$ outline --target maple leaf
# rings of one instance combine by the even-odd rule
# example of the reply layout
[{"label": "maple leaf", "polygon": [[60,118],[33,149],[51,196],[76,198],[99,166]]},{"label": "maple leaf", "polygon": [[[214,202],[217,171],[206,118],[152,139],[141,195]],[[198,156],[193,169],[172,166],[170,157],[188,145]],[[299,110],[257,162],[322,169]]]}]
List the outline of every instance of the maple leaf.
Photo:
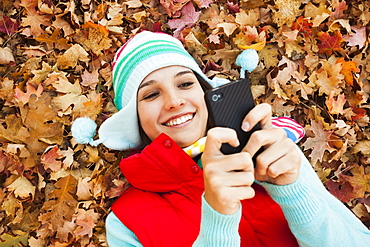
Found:
[{"label": "maple leaf", "polygon": [[7,189],[10,191],[14,192],[15,196],[18,197],[23,200],[26,199],[31,198],[29,197],[34,198],[35,194],[36,187],[26,178],[22,176],[21,176],[14,181],[14,182],[7,186]]},{"label": "maple leaf", "polygon": [[80,45],[76,44],[74,44],[62,55],[58,57],[58,67],[62,69],[64,69],[70,67],[75,68],[78,62],[79,61],[87,62],[90,61],[90,60],[88,56],[89,55]]},{"label": "maple leaf", "polygon": [[66,39],[62,38],[59,37],[60,33],[60,29],[56,29],[50,36],[47,34],[46,33],[42,34],[36,38],[36,40],[42,43],[46,43],[47,47],[49,50],[53,49],[53,44],[54,44],[56,49],[60,49],[60,50],[64,49],[66,50],[70,48],[71,46]]},{"label": "maple leaf", "polygon": [[342,49],[341,44],[344,40],[340,32],[336,30],[332,36],[329,32],[319,32],[318,35],[318,39],[320,40],[321,44],[318,44],[319,52],[319,53],[328,55],[329,56],[335,51],[341,51]]},{"label": "maple leaf", "polygon": [[107,36],[109,35],[109,31],[103,26],[99,24],[95,24],[91,22],[88,22],[81,27],[86,30],[82,31],[78,29],[77,31],[76,29],[76,33],[73,37],[74,40],[82,45],[86,50],[91,50],[95,55],[99,56],[103,55],[103,52],[111,47],[111,39]]},{"label": "maple leaf", "polygon": [[62,161],[60,159],[64,157],[61,153],[59,148],[56,144],[55,146],[48,150],[47,150],[42,154],[41,159],[41,163],[44,165],[45,169],[50,169],[55,172],[59,171],[60,170],[62,165]]},{"label": "maple leaf", "polygon": [[351,26],[351,30],[355,32],[347,35],[344,35],[343,38],[348,44],[350,46],[354,46],[358,45],[360,50],[361,49],[365,46],[367,40],[366,31],[366,27],[361,27]]},{"label": "maple leaf", "polygon": [[78,183],[77,190],[76,194],[79,200],[90,200],[92,197],[92,192],[94,184],[92,182],[90,177],[87,177],[83,178],[79,178]]},{"label": "maple leaf", "polygon": [[30,32],[28,36],[38,37],[40,35],[44,33],[44,29],[40,26],[42,25],[45,26],[49,26],[50,24],[50,16],[46,15],[41,15],[36,12],[30,11],[29,10],[26,16],[22,18],[22,22],[21,26],[24,27],[30,26]]},{"label": "maple leaf", "polygon": [[329,62],[325,62],[322,68],[317,71],[318,72],[313,74],[316,76],[317,80],[314,81],[315,84],[319,86],[319,95],[320,95],[324,94],[329,95],[334,91],[334,95],[338,95],[341,93],[343,84],[344,75],[339,72],[343,69],[340,63],[330,64]]},{"label": "maple leaf", "polygon": [[247,11],[247,12],[243,9],[241,9],[239,13],[236,13],[236,15],[235,22],[238,24],[242,26],[257,26],[259,25],[260,13],[258,9],[255,9]]},{"label": "maple leaf", "polygon": [[330,94],[329,98],[325,102],[328,108],[330,114],[345,114],[345,112],[343,108],[345,103],[346,103],[346,99],[344,94],[338,95],[337,100],[334,99],[334,93],[333,90]]},{"label": "maple leaf", "polygon": [[345,180],[343,181],[348,181],[351,185],[352,186],[355,193],[355,198],[362,198],[364,197],[366,192],[370,192],[370,174],[365,174],[365,170],[363,166],[358,166],[358,165],[351,169],[351,174],[352,172],[353,176],[341,175],[341,179]]},{"label": "maple leaf", "polygon": [[175,1],[169,0],[160,0],[160,2],[165,9],[169,17],[174,17],[176,13],[182,9],[190,0],[179,0]]},{"label": "maple leaf", "polygon": [[1,15],[0,16],[0,32],[6,33],[8,35],[12,35],[19,29],[20,25],[20,20],[17,19],[15,20],[7,16]]},{"label": "maple leaf", "polygon": [[293,23],[291,28],[294,30],[298,30],[299,33],[306,37],[311,37],[312,35],[312,29],[313,23],[311,23],[309,19],[302,16],[301,16]]},{"label": "maple leaf", "polygon": [[30,84],[32,83],[27,83],[26,88],[26,93],[24,93],[18,88],[15,89],[15,92],[14,97],[19,100],[23,102],[23,104],[29,103],[28,102],[29,100],[31,95],[35,95],[36,97],[40,97],[44,89],[43,88],[41,84],[38,85],[37,89]]},{"label": "maple leaf", "polygon": [[28,131],[29,137],[24,141],[28,150],[32,154],[43,153],[48,144],[61,144],[63,139],[62,137],[63,133],[63,124],[56,121],[57,113],[51,106],[51,97],[47,94],[43,94],[40,98],[34,97],[36,96],[31,96],[27,108],[20,108],[25,117],[24,122],[23,122]]},{"label": "maple leaf", "polygon": [[73,106],[73,112],[77,112],[84,107],[84,103],[88,101],[87,97],[84,95],[82,95],[82,91],[80,85],[77,80],[74,84],[71,83],[67,80],[63,78],[57,78],[59,79],[55,81],[51,84],[56,88],[56,92],[57,91],[65,94],[55,97],[53,100],[53,105],[63,111],[67,111],[67,109]]},{"label": "maple leaf", "polygon": [[220,36],[219,38],[218,34],[212,34],[208,36],[209,43],[210,42],[216,44],[220,44]]},{"label": "maple leaf", "polygon": [[195,11],[195,8],[191,2],[190,2],[184,6],[181,10],[180,13],[182,14],[181,18],[174,19],[168,20],[167,25],[172,29],[176,29],[174,33],[178,33],[188,26],[190,27],[194,25],[199,19],[200,13]]},{"label": "maple leaf", "polygon": [[81,76],[82,80],[81,85],[91,87],[89,88],[94,89],[99,81],[99,74],[97,70],[95,70],[90,73],[86,70],[85,70]]},{"label": "maple leaf", "polygon": [[275,46],[271,44],[267,44],[259,53],[260,58],[263,62],[264,63],[266,68],[270,68],[276,66],[278,66],[277,65],[279,61],[278,57],[279,55],[279,51]]},{"label": "maple leaf", "polygon": [[346,18],[346,15],[344,13],[345,10],[347,10],[348,6],[347,7],[346,1],[344,1],[340,2],[335,8],[335,10],[332,14],[331,12],[330,18],[331,20],[344,19]]},{"label": "maple leaf", "polygon": [[78,226],[75,231],[76,236],[77,235],[82,236],[86,235],[90,237],[93,235],[93,229],[95,225],[95,223],[98,219],[99,218],[99,214],[93,211],[95,210],[92,209],[88,210],[78,209],[76,221],[76,223]]},{"label": "maple leaf", "polygon": [[314,134],[315,137],[309,137],[303,145],[305,149],[305,150],[312,149],[312,151],[310,155],[309,156],[313,162],[320,161],[321,163],[325,151],[329,151],[330,153],[335,150],[335,149],[330,146],[328,142],[330,141],[330,136],[332,135],[333,131],[325,131],[323,128],[322,124],[316,121],[311,120],[311,128],[310,128]]},{"label": "maple leaf", "polygon": [[221,28],[225,31],[224,32],[228,37],[232,35],[233,33],[238,27],[235,23],[219,23],[218,25],[217,23],[217,28]]},{"label": "maple leaf", "polygon": [[328,180],[326,183],[327,187],[331,194],[332,194],[341,201],[347,203],[352,199],[354,199],[355,198],[353,194],[354,189],[353,188],[349,182],[345,181],[338,181]]},{"label": "maple leaf", "polygon": [[84,102],[83,105],[84,107],[79,110],[79,115],[81,116],[88,117],[94,120],[96,119],[96,118],[101,112],[103,108],[103,105],[104,101],[102,97],[103,96],[102,94],[98,94],[94,91],[92,91],[88,96],[87,94],[88,100],[89,101]]},{"label": "maple leaf", "polygon": [[341,73],[344,75],[344,78],[347,83],[349,86],[353,86],[353,77],[352,72],[356,73],[360,72],[359,68],[357,67],[357,63],[354,61],[345,61],[344,58],[340,58],[335,62],[341,64],[342,68],[340,72]]}]

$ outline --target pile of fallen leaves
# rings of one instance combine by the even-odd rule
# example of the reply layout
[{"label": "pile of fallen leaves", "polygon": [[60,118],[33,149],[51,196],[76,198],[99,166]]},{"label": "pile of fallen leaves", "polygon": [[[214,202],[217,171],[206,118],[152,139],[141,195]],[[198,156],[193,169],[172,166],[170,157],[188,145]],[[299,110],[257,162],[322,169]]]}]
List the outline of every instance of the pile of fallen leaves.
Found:
[{"label": "pile of fallen leaves", "polygon": [[128,185],[118,168],[119,161],[124,154],[104,148],[76,144],[71,136],[70,125],[78,117],[87,116],[99,124],[116,111],[112,102],[111,77],[111,63],[116,50],[135,33],[141,30],[164,31],[180,39],[208,76],[217,76],[234,79],[239,77],[239,67],[235,65],[236,56],[244,49],[257,48],[260,58],[259,66],[250,76],[256,102],[269,102],[273,107],[274,115],[290,115],[306,128],[307,135],[300,145],[328,190],[344,203],[369,227],[370,223],[370,136],[369,121],[370,63],[369,42],[370,2],[359,0],[240,0],[217,1],[209,0],[119,0],[107,1],[85,0],[1,0],[0,6],[0,246],[106,246],[104,221],[110,206]]}]

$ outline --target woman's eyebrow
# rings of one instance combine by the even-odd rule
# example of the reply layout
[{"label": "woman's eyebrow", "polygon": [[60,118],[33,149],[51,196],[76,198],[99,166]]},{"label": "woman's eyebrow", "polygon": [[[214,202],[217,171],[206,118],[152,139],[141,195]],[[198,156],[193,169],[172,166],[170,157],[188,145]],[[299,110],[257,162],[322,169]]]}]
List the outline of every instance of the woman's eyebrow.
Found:
[{"label": "woman's eyebrow", "polygon": [[148,81],[147,81],[143,83],[139,86],[138,90],[146,86],[152,85],[153,84],[157,82],[154,80],[150,80]]},{"label": "woman's eyebrow", "polygon": [[185,71],[181,71],[177,73],[174,77],[175,78],[183,75],[186,74],[190,73],[193,74],[193,71],[189,70],[183,70]]}]

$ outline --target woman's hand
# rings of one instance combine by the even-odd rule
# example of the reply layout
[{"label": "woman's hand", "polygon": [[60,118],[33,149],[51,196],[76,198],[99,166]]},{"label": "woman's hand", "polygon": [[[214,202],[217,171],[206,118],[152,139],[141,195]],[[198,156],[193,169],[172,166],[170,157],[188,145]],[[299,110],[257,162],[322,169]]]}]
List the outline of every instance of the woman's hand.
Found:
[{"label": "woman's hand", "polygon": [[204,152],[202,156],[202,161],[204,173],[205,191],[205,199],[211,207],[220,213],[225,214],[233,214],[238,210],[241,200],[252,198],[255,194],[254,190],[251,186],[254,181],[254,173],[253,162],[249,153],[243,151],[239,153],[228,155],[224,155],[220,150],[222,143],[228,143],[235,147],[239,145],[236,133],[234,130],[226,128],[214,128],[208,131],[206,144]]},{"label": "woman's hand", "polygon": [[245,118],[243,126],[244,130],[248,131],[259,122],[261,123],[262,130],[257,131],[252,134],[250,139],[243,150],[243,151],[247,152],[253,157],[256,152],[262,147],[264,147],[264,151],[256,157],[256,163],[254,171],[255,178],[260,181],[267,182],[278,185],[286,185],[294,182],[298,178],[301,161],[301,157],[297,150],[293,141],[286,137],[286,134],[284,130],[280,128],[273,128],[271,121],[271,107],[267,104],[260,104],[251,110]]}]

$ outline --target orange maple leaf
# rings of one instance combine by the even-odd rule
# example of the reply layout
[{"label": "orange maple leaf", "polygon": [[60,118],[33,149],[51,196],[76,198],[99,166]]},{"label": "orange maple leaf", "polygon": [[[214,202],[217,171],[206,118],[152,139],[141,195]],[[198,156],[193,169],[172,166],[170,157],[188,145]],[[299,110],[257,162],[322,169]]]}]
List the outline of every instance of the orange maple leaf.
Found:
[{"label": "orange maple leaf", "polygon": [[303,18],[303,16],[300,16],[292,25],[292,29],[294,30],[298,30],[300,34],[303,34],[303,36],[308,37],[312,36],[312,29],[311,29],[313,25],[308,18]]},{"label": "orange maple leaf", "polygon": [[341,45],[341,44],[344,40],[342,37],[341,33],[339,31],[335,31],[333,35],[330,35],[329,32],[320,32],[318,33],[318,37],[321,42],[321,44],[318,44],[319,52],[320,54],[324,54],[324,53],[328,56],[330,56],[334,51],[338,51],[342,50]]},{"label": "orange maple leaf", "polygon": [[344,78],[348,85],[351,86],[353,85],[353,76],[352,72],[356,73],[360,72],[359,68],[357,67],[357,63],[354,61],[345,61],[344,58],[339,58],[336,62],[336,63],[340,63],[342,66],[342,68],[340,72],[344,75]]},{"label": "orange maple leaf", "polygon": [[68,49],[73,45],[67,43],[69,42],[66,39],[62,38],[59,37],[60,33],[60,29],[55,29],[51,36],[50,36],[46,33],[42,34],[36,38],[36,40],[42,43],[46,43],[48,50],[53,49],[53,44],[55,44],[55,48],[59,49],[63,49],[67,50]]},{"label": "orange maple leaf", "polygon": [[338,95],[337,100],[334,99],[334,92],[333,90],[330,94],[329,98],[325,102],[328,108],[330,114],[345,114],[345,112],[343,108],[346,101],[345,95],[343,94]]}]

